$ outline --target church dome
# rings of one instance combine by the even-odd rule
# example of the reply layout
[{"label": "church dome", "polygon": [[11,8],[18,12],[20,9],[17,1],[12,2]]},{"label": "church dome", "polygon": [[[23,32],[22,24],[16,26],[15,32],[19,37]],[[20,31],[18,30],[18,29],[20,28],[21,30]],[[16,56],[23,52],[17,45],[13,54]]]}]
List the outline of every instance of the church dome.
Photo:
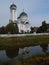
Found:
[{"label": "church dome", "polygon": [[29,16],[24,12],[23,11],[20,15],[20,17],[23,16]]},{"label": "church dome", "polygon": [[10,9],[15,9],[16,11],[16,7],[17,8],[15,4],[12,4],[10,7]]}]

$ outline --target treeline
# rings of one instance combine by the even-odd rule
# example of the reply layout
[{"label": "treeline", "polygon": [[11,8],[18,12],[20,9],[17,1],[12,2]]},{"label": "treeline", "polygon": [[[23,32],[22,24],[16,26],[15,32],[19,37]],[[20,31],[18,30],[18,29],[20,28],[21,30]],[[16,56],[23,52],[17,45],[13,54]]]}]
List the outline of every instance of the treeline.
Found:
[{"label": "treeline", "polygon": [[40,33],[49,32],[48,30],[47,32],[48,27],[46,21],[43,21],[41,26],[38,28],[37,33]]},{"label": "treeline", "polygon": [[19,33],[18,30],[19,32],[17,24],[10,23],[5,26],[0,27],[0,34],[15,34]]},{"label": "treeline", "polygon": [[[5,26],[0,27],[0,34],[18,34],[19,33],[19,30],[17,24],[14,24],[14,23],[10,23]],[[31,32],[30,33],[36,32],[36,33],[45,33],[45,32],[49,32],[49,24],[46,23],[46,21],[43,21],[42,24],[40,27],[35,27],[35,28],[31,27]],[[36,29],[35,29],[36,28]],[[27,33],[28,33],[28,32]]]},{"label": "treeline", "polygon": [[31,27],[31,33],[35,32],[38,33],[45,33],[49,32],[49,24],[47,24],[45,20],[41,23],[43,24],[39,27]]}]

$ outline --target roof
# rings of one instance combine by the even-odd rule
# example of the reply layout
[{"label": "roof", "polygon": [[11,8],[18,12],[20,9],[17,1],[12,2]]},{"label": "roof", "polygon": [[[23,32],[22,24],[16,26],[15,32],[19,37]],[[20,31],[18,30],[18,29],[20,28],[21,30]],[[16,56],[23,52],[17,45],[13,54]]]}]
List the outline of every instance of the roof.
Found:
[{"label": "roof", "polygon": [[10,9],[16,9],[16,5],[14,4],[13,3],[10,7]]},{"label": "roof", "polygon": [[20,17],[23,16],[29,16],[24,12],[23,11],[20,15]]},{"label": "roof", "polygon": [[21,17],[16,18],[19,19]]}]

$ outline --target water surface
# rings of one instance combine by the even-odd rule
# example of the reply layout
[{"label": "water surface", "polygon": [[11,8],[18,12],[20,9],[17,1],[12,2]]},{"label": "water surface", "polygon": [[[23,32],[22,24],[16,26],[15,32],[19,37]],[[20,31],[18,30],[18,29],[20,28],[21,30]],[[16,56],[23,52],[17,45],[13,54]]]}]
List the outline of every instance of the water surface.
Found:
[{"label": "water surface", "polygon": [[0,61],[4,61],[17,60],[17,61],[20,60],[31,57],[37,55],[41,54],[39,55],[43,54],[47,53],[45,52],[49,53],[49,44],[47,45],[48,44],[44,45],[33,46],[21,48],[12,48],[4,50],[0,50]]}]

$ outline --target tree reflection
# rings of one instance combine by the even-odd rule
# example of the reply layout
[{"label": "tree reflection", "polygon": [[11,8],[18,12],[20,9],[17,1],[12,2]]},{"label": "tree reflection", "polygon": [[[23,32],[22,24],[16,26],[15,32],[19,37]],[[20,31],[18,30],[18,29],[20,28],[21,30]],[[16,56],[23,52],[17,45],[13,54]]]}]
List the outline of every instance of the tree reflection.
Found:
[{"label": "tree reflection", "polygon": [[48,44],[41,44],[40,47],[41,47],[43,52],[47,52],[48,48]]},{"label": "tree reflection", "polygon": [[17,56],[18,54],[19,48],[9,48],[11,49],[6,49],[6,54],[9,58],[13,58]]}]

